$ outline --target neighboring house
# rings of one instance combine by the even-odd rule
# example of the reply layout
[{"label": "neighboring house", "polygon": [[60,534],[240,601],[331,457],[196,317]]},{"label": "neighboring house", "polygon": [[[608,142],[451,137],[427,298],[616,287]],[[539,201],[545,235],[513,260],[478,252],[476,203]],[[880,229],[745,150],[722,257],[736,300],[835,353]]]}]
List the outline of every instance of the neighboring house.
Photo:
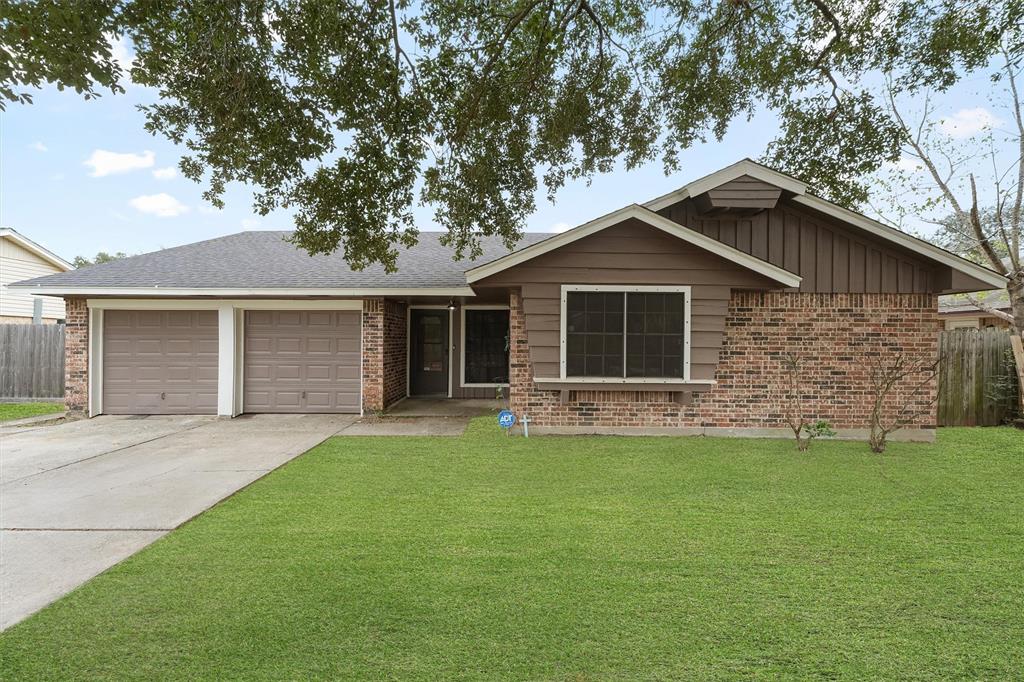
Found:
[{"label": "neighboring house", "polygon": [[10,228],[0,228],[0,324],[19,323],[32,323],[37,313],[42,323],[53,323],[64,320],[65,314],[64,302],[58,298],[37,296],[29,292],[9,289],[9,285],[18,281],[71,270],[73,266],[50,251]]},{"label": "neighboring house", "polygon": [[[90,414],[125,413],[376,412],[407,396],[493,397],[499,387],[507,390],[512,410],[530,416],[532,432],[693,433],[783,436],[786,432],[780,389],[783,353],[801,354],[810,415],[829,420],[842,436],[863,437],[870,408],[865,352],[904,352],[932,357],[937,353],[938,295],[1000,288],[1006,280],[994,272],[808,193],[804,183],[746,159],[643,205],[633,204],[558,235],[528,234],[511,254],[495,238],[483,238],[483,256],[457,263],[436,233],[421,233],[419,245],[400,253],[395,274],[376,267],[353,272],[340,254],[312,257],[285,241],[286,233],[246,232],[18,284],[23,290],[65,298],[67,305],[67,406]],[[924,440],[934,435],[935,411],[926,409],[902,436]]]},{"label": "neighboring house", "polygon": [[[988,312],[980,310],[963,295],[952,295],[950,296],[941,296],[939,300],[939,317],[942,321],[945,329],[971,328],[976,329],[992,327],[1001,329],[1010,327],[1009,321],[992,315]],[[1012,310],[1007,292],[1003,290],[980,293],[976,298],[990,308],[1011,314]]]}]

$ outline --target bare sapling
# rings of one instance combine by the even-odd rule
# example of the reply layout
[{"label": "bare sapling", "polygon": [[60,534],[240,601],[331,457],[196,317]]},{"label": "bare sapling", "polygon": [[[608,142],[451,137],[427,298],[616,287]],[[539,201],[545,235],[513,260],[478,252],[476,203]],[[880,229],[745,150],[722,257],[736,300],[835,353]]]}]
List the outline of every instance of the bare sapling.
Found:
[{"label": "bare sapling", "polygon": [[918,357],[902,352],[888,352],[866,354],[865,363],[868,368],[868,382],[871,393],[870,431],[869,444],[872,451],[879,454],[885,451],[888,437],[894,432],[917,421],[919,417],[933,410],[939,394],[933,388],[940,366],[940,360],[927,357]]}]

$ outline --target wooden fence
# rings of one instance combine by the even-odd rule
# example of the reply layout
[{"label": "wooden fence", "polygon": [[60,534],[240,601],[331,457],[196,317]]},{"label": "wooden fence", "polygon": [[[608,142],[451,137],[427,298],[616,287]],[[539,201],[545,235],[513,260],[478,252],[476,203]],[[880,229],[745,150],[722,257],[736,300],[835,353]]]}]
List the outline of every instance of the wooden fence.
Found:
[{"label": "wooden fence", "polygon": [[64,352],[65,330],[63,325],[49,324],[2,324],[0,328],[0,399],[58,399],[64,396]]},{"label": "wooden fence", "polygon": [[940,359],[938,410],[938,426],[992,426],[1005,423],[1015,412],[1018,399],[1018,387],[1015,364],[1012,353],[1009,331],[997,329],[956,329],[941,332],[939,344]]}]

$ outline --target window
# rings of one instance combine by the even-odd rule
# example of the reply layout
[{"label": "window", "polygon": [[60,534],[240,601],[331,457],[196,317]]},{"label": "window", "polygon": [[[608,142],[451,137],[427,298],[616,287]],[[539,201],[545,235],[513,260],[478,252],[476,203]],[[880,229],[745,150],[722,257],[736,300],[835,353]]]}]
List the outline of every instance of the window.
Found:
[{"label": "window", "polygon": [[507,308],[494,309],[474,308],[464,308],[462,324],[463,342],[463,385],[500,385],[509,383],[509,312]]},{"label": "window", "polygon": [[563,291],[563,376],[589,378],[688,379],[688,287],[622,287],[564,286]]}]

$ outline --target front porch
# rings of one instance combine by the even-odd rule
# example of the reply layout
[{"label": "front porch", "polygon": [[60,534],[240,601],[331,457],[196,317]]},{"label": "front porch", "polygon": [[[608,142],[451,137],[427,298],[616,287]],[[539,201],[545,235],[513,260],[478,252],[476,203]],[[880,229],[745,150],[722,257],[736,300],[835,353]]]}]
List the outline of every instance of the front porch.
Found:
[{"label": "front porch", "polygon": [[474,417],[495,414],[508,406],[508,400],[486,399],[426,398],[409,397],[398,402],[389,407],[383,414],[388,417],[401,418],[433,418]]},{"label": "front porch", "polygon": [[364,301],[362,323],[363,412],[373,414],[414,411],[406,416],[475,416],[489,412],[493,406],[506,407],[509,393],[509,310],[507,292],[493,292],[482,301],[413,299],[399,300],[376,299]]}]

